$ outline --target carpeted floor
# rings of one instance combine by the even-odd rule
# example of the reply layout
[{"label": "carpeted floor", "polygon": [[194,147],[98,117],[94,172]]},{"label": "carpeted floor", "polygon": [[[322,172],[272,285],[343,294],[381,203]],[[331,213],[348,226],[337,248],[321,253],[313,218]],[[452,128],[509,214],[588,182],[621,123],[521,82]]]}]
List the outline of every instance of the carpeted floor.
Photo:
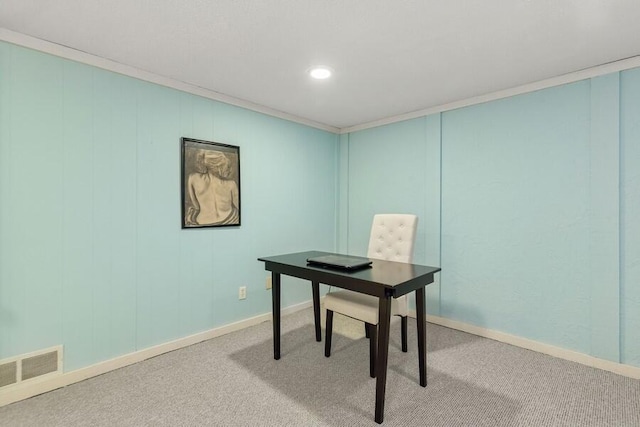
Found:
[{"label": "carpeted floor", "polygon": [[[336,318],[332,357],[323,357],[323,343],[315,342],[312,311],[308,309],[282,318],[282,358],[278,362],[273,359],[270,321],[265,323],[158,357],[36,397],[0,408],[0,426],[362,426],[374,426],[375,380],[368,376],[368,341],[363,336],[364,326]],[[428,385],[424,389],[417,384],[418,375],[415,320],[409,319],[409,353],[400,352],[400,322],[392,322],[384,426],[640,426],[640,381],[431,324],[427,327]]]}]

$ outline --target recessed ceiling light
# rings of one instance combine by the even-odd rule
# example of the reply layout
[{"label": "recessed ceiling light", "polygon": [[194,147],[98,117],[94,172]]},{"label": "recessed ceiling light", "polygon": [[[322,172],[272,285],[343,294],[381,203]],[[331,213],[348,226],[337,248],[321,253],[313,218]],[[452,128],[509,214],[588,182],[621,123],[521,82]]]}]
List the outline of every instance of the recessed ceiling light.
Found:
[{"label": "recessed ceiling light", "polygon": [[332,69],[328,67],[324,66],[318,66],[311,68],[308,72],[310,76],[316,79],[320,79],[321,80],[329,78],[332,74]]}]

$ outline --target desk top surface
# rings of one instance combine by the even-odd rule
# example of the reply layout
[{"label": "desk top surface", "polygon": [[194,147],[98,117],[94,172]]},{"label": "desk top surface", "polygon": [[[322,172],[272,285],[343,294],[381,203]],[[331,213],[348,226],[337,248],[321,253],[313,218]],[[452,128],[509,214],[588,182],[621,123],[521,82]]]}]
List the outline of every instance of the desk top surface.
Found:
[{"label": "desk top surface", "polygon": [[[435,267],[382,260],[371,258],[372,264],[371,268],[358,269],[354,271],[310,265],[306,262],[308,258],[326,255],[343,255],[319,251],[302,252],[257,258],[264,262],[267,270],[289,274],[295,271],[304,273],[323,283],[332,284],[331,281],[355,281],[363,283],[373,283],[388,288],[396,288],[406,283],[430,276],[442,269]],[[322,275],[326,278],[332,277],[328,282],[322,279]],[[297,274],[291,274],[300,278]]]}]

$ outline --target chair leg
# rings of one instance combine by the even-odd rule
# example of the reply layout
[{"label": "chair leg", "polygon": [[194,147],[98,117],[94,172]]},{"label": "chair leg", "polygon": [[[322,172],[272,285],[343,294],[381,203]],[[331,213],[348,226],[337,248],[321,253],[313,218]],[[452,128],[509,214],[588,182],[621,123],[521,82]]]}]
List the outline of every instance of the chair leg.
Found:
[{"label": "chair leg", "polygon": [[370,335],[369,324],[365,323],[365,334],[366,338],[370,338]]},{"label": "chair leg", "polygon": [[407,316],[401,316],[401,337],[402,349],[403,353],[408,351],[407,346],[407,324],[408,320]]},{"label": "chair leg", "polygon": [[333,316],[334,312],[330,310],[326,310],[326,327],[325,350],[325,357],[330,357],[331,349],[332,327],[333,320]]},{"label": "chair leg", "polygon": [[370,377],[375,378],[376,355],[377,353],[377,325],[369,324],[368,323],[364,325],[369,333],[370,355]]}]

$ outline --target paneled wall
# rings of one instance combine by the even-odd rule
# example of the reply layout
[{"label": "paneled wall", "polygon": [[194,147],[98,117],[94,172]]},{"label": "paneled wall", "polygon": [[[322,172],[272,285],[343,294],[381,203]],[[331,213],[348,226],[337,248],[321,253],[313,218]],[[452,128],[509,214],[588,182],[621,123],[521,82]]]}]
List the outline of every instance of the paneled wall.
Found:
[{"label": "paneled wall", "polygon": [[[336,243],[336,191],[338,136],[329,133],[5,43],[0,44],[0,360],[62,343],[64,350],[66,372],[125,354],[271,311],[270,293],[265,288],[266,271],[256,257],[309,249],[335,250]],[[180,138],[184,136],[240,146],[242,226],[238,227],[181,230],[180,223]],[[310,300],[310,287],[291,279],[284,279],[283,306]],[[238,301],[238,287],[247,285],[247,300]]]},{"label": "paneled wall", "polygon": [[[365,255],[372,215],[379,212],[411,212],[420,215],[415,261],[444,268],[436,282],[428,287],[428,313],[629,365],[640,366],[640,222],[640,70],[635,69],[340,136],[8,44],[0,42],[0,359],[60,344],[64,345],[66,372],[270,311],[270,294],[264,288],[266,274],[257,256],[316,248]],[[182,135],[241,146],[242,227],[180,230],[180,142]],[[310,300],[310,287],[294,279],[284,278],[283,306]],[[238,286],[248,286],[248,300],[238,301]]]},{"label": "paneled wall", "polygon": [[[366,256],[372,218],[377,213],[413,213],[419,216],[414,253],[415,262],[433,265],[440,265],[439,253],[440,191],[440,153],[439,116],[410,120],[386,126],[374,128],[341,136],[341,160],[348,166],[340,170],[341,196],[348,198],[346,204],[341,197],[344,215],[340,217],[341,232],[340,250],[356,255]],[[428,288],[428,303],[431,314],[438,311],[438,281]]]},{"label": "paneled wall", "polygon": [[340,172],[341,189],[348,200],[342,203],[340,222],[347,236],[339,247],[355,254],[365,252],[371,218],[375,212],[410,212],[420,215],[415,262],[441,265],[440,281],[428,287],[427,311],[431,314],[613,361],[640,367],[640,295],[640,174],[640,70],[635,69],[353,133],[342,137],[340,150],[347,155],[349,168]]},{"label": "paneled wall", "polygon": [[620,98],[620,133],[621,137],[620,160],[621,176],[620,207],[620,280],[621,358],[624,363],[640,367],[640,286],[640,69],[621,73]]}]

